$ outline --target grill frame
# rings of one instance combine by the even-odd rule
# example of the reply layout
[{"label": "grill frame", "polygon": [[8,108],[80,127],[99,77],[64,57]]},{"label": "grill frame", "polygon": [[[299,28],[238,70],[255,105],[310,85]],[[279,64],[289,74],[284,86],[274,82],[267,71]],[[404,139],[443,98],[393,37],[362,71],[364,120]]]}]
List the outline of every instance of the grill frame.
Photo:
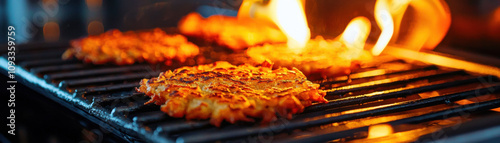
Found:
[{"label": "grill frame", "polygon": [[[177,138],[177,140],[173,140],[164,136],[168,132],[183,130],[194,127],[199,128],[210,127],[208,121],[199,121],[180,124],[176,126],[160,127],[156,129],[148,129],[143,126],[144,121],[151,121],[157,118],[163,118],[166,114],[157,114],[149,119],[134,117],[131,121],[125,117],[130,114],[159,108],[155,105],[137,105],[116,107],[109,111],[100,105],[110,104],[117,100],[122,100],[142,96],[142,94],[120,95],[98,98],[94,98],[90,104],[79,97],[88,94],[104,92],[126,89],[134,87],[138,85],[137,83],[129,83],[107,86],[100,86],[88,88],[77,88],[69,92],[64,91],[66,88],[71,87],[104,81],[97,79],[86,79],[89,81],[76,80],[78,81],[66,80],[61,82],[57,85],[51,84],[50,81],[58,79],[44,73],[50,71],[84,68],[90,65],[80,64],[78,62],[70,66],[51,66],[34,70],[27,70],[22,67],[16,67],[16,80],[25,85],[41,93],[50,99],[55,101],[96,123],[109,130],[116,135],[130,141],[170,142],[175,141],[192,142],[201,141],[213,141],[218,139],[211,140],[196,138]],[[391,94],[382,94],[376,97],[366,98],[354,98],[351,100],[346,100],[333,102],[315,110],[321,110],[325,108],[330,108],[334,106],[350,105],[367,101],[371,101],[408,95],[436,89],[478,81],[478,77],[469,79],[459,80],[462,82],[447,82],[440,84],[420,87],[403,90],[399,92],[391,92]],[[365,86],[337,90],[328,94],[343,94],[359,90],[366,90],[378,86],[406,83],[416,80],[428,78],[434,76],[441,76],[449,74],[469,74],[461,70],[448,72],[431,74],[424,76],[421,75],[397,81],[384,82]],[[94,73],[105,74],[110,74],[106,80],[111,81],[115,81],[128,80],[138,78],[145,78],[157,75],[161,70],[144,72],[136,74],[120,76],[110,75],[121,70],[116,69],[135,69],[128,66],[120,67],[105,68],[112,70],[96,69],[90,69],[86,71],[94,71]],[[20,66],[44,65],[50,63],[67,63],[54,60],[50,62],[21,62]],[[6,60],[3,56],[0,60],[0,66],[3,68],[2,73],[6,74],[7,64]],[[364,130],[368,127],[362,127],[346,131],[346,132]],[[439,68],[432,64],[430,67],[424,67],[424,69],[430,69]],[[27,49],[17,48],[23,50],[29,50],[37,46],[27,46]],[[90,76],[90,74],[83,71],[79,75]],[[76,75],[58,75],[62,77],[72,77]],[[22,61],[30,58],[26,56],[21,56]],[[393,121],[395,125],[399,124],[404,121]],[[319,107],[313,106],[305,110]],[[233,132],[229,137],[235,137]],[[140,67],[145,65],[135,65],[133,66]],[[498,77],[493,80],[498,82]],[[311,123],[305,123],[304,127]],[[249,133],[243,133],[246,137]],[[142,76],[145,74],[149,74],[149,76]],[[65,48],[55,48],[59,50]],[[366,114],[373,115],[373,113],[367,113]],[[484,78],[489,76],[480,76]],[[342,134],[342,131],[337,134]],[[313,140],[318,140],[318,137]]]}]

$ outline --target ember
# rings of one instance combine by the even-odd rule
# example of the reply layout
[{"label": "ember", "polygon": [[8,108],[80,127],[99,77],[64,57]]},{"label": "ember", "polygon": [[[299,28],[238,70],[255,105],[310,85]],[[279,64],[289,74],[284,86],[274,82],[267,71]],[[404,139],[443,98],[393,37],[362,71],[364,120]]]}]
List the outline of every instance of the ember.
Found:
[{"label": "ember", "polygon": [[247,48],[247,47],[265,43],[277,43],[286,42],[286,38],[284,34],[271,23],[248,18],[240,18],[218,15],[212,16],[206,19],[197,13],[190,13],[179,22],[179,29],[181,33],[186,35],[204,38],[205,40],[216,41],[218,44],[226,46],[233,50],[238,51]]}]

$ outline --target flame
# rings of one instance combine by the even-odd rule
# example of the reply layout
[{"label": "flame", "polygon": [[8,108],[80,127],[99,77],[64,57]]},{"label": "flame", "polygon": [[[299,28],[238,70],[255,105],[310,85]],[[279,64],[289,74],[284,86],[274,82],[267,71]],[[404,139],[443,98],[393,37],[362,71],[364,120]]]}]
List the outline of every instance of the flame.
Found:
[{"label": "flame", "polygon": [[254,0],[245,0],[242,4],[239,10],[238,14],[238,18],[249,17],[259,19],[263,19],[267,20],[276,24],[281,31],[288,37],[287,44],[289,48],[298,53],[305,47],[311,36],[304,10],[302,0],[271,0],[266,6],[262,2],[258,2]]},{"label": "flame", "polygon": [[[391,40],[395,41],[409,49],[418,50],[424,49],[431,50],[439,44],[447,32],[451,23],[451,17],[447,4],[442,0],[377,0],[374,11],[376,21],[382,31],[380,36],[372,50],[372,55],[379,55],[389,43]],[[408,6],[412,6],[416,13],[412,22],[411,32],[408,33],[404,39],[398,39],[402,18],[406,11]]]},{"label": "flame", "polygon": [[88,8],[92,8],[90,9],[94,8],[98,8],[102,6],[102,0],[85,0],[86,5],[87,3]]},{"label": "flame", "polygon": [[369,127],[368,136],[368,138],[374,138],[383,137],[389,135],[393,133],[393,129],[391,125],[385,124],[380,124],[378,125],[374,125]]}]

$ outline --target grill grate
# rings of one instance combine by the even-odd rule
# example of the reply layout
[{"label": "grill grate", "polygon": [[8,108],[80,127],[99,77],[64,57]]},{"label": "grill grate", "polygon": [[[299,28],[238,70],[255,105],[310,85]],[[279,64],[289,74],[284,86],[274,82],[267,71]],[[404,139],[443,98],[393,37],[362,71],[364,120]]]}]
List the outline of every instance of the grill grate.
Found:
[{"label": "grill grate", "polygon": [[[81,110],[86,114],[94,117],[117,131],[116,134],[121,135],[129,141],[168,141],[191,142],[231,141],[262,142],[271,139],[278,142],[314,142],[336,140],[347,141],[366,137],[366,133],[370,125],[383,123],[388,124],[396,128],[403,125],[421,123],[460,116],[464,112],[489,112],[488,110],[500,106],[500,99],[497,95],[500,90],[499,80],[496,76],[480,75],[466,72],[461,70],[449,69],[421,63],[409,63],[399,59],[389,58],[380,60],[381,62],[367,65],[354,73],[349,77],[339,77],[321,81],[317,81],[326,92],[329,103],[310,106],[302,113],[294,116],[292,120],[281,119],[268,125],[261,125],[253,123],[224,124],[221,128],[212,127],[208,121],[186,121],[182,119],[172,118],[159,110],[159,106],[151,104],[143,105],[149,98],[140,93],[134,91],[140,79],[156,76],[161,72],[176,67],[170,66],[137,64],[126,66],[84,64],[76,60],[66,61],[59,59],[67,44],[37,44],[17,47],[18,55],[15,62],[19,64],[17,75],[22,78],[21,82],[39,91],[48,97],[62,99]],[[488,96],[472,105],[456,105],[457,100]],[[1,51],[4,57],[0,59],[1,67],[6,71],[6,64],[5,51]],[[432,92],[438,92],[440,96],[430,97],[421,96]],[[352,122],[359,122],[364,124],[352,126]],[[470,118],[478,118],[483,116],[478,115]],[[488,114],[499,114],[493,111]]]}]

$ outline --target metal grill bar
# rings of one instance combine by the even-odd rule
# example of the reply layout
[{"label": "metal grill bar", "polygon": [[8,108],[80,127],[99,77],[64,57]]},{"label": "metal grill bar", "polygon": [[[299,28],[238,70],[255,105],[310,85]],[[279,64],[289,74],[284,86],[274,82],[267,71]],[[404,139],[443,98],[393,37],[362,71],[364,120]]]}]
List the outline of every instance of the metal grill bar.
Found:
[{"label": "metal grill bar", "polygon": [[45,51],[33,53],[25,53],[17,55],[16,56],[16,61],[34,60],[39,59],[47,59],[48,57],[52,57],[57,58],[55,57],[60,57],[64,51],[65,50],[52,50],[50,51]]},{"label": "metal grill bar", "polygon": [[83,69],[89,67],[88,65],[80,64],[81,63],[78,63],[74,64],[58,65],[48,66],[32,68],[31,69],[30,71],[35,74],[51,72],[61,71],[68,70],[72,70]]},{"label": "metal grill bar", "polygon": [[75,91],[77,94],[84,93],[104,92],[119,90],[129,89],[140,86],[139,85],[139,83],[128,83],[124,84],[112,85],[99,87],[89,88],[84,88],[76,89]]},{"label": "metal grill bar", "polygon": [[426,106],[430,106],[440,104],[444,104],[463,99],[473,96],[484,95],[499,92],[500,86],[495,86],[493,87],[485,88],[447,95],[429,98],[425,99],[421,99],[396,103],[393,105],[382,108],[361,112],[331,117],[324,118],[315,120],[301,121],[291,122],[287,124],[270,126],[266,127],[259,127],[247,128],[235,130],[225,130],[221,131],[202,134],[188,135],[179,137],[177,141],[188,142],[207,142],[228,139],[247,136],[251,135],[255,135],[266,132],[287,131],[304,128],[331,123],[350,120],[373,116],[395,112],[405,111],[407,110],[414,109]]},{"label": "metal grill bar", "polygon": [[151,104],[144,105],[143,103],[136,103],[135,105],[131,106],[126,106],[116,107],[112,109],[111,114],[111,115],[118,116],[122,116],[127,114],[131,114],[137,112],[146,111],[157,110],[159,107],[157,105]]},{"label": "metal grill bar", "polygon": [[189,130],[202,128],[211,126],[209,122],[210,121],[196,121],[186,122],[184,121],[182,122],[166,124],[160,126],[156,128],[155,133],[156,134],[168,134],[174,132],[178,132],[185,131]]}]

